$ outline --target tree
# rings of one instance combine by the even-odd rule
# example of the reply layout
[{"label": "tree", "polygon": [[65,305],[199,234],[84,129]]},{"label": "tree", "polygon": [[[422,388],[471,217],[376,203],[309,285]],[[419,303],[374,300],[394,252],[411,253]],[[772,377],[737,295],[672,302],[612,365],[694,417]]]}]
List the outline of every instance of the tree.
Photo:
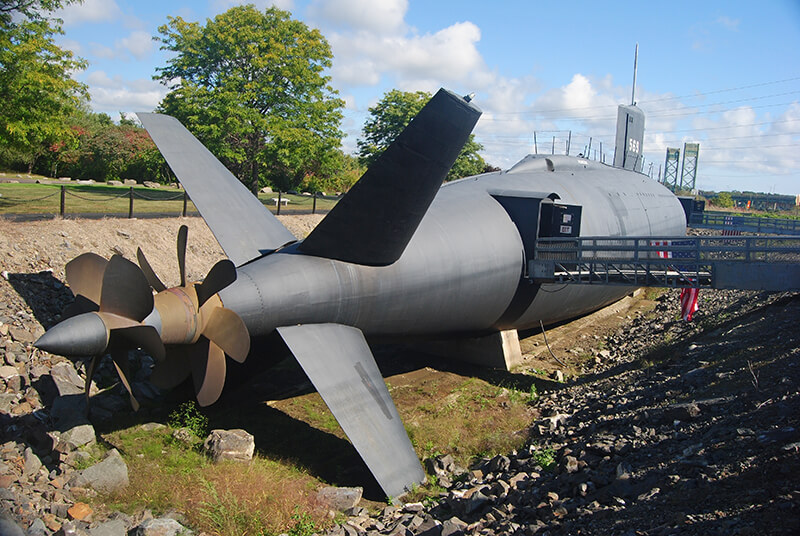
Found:
[{"label": "tree", "polygon": [[718,194],[713,200],[713,204],[721,208],[730,208],[734,206],[733,200],[730,192],[723,191]]},{"label": "tree", "polygon": [[76,3],[82,3],[82,0],[0,0],[0,23],[5,24],[11,24],[15,14],[23,17],[29,20],[42,20],[44,13],[51,12],[66,5]]},{"label": "tree", "polygon": [[155,180],[164,181],[169,178],[166,163],[150,137],[144,129],[128,120],[115,124],[107,114],[85,111],[72,119],[70,126],[72,137],[69,142],[58,141],[51,146],[40,167],[45,172],[58,170],[62,175],[67,175],[77,179],[94,179],[100,181],[115,179]]},{"label": "tree", "polygon": [[61,49],[54,42],[53,35],[61,33],[59,23],[44,18],[39,10],[56,8],[67,2],[40,0],[3,0],[0,4],[0,149],[6,155],[26,163],[29,171],[52,144],[69,138],[71,134],[67,119],[79,110],[80,106],[88,100],[87,87],[71,78],[71,72],[85,68],[86,62],[73,56],[72,52]]},{"label": "tree", "polygon": [[[369,109],[370,116],[363,127],[363,138],[357,141],[359,159],[362,165],[369,167],[403,130],[431,98],[431,94],[426,92],[404,92],[394,89],[385,94],[377,104]],[[482,173],[487,167],[491,168],[478,153],[484,147],[474,140],[474,135],[470,134],[469,138],[448,174],[446,180],[452,180]]]},{"label": "tree", "polygon": [[158,69],[155,78],[166,84],[175,84],[160,105],[160,110],[177,117],[244,182],[256,191],[259,185],[268,181],[282,189],[294,188],[308,175],[328,176],[334,171],[342,135],[339,129],[344,104],[329,85],[329,77],[323,73],[331,65],[332,51],[321,33],[292,18],[288,12],[271,7],[262,12],[249,5],[235,7],[206,22],[205,26],[176,17],[169,17],[169,22],[159,28],[163,49],[176,53],[165,66]]}]

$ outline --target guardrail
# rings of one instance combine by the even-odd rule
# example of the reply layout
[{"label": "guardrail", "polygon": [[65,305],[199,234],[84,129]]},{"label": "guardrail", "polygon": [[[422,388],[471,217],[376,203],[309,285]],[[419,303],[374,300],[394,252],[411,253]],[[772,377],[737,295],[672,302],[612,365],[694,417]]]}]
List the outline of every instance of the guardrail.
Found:
[{"label": "guardrail", "polygon": [[800,220],[783,218],[773,218],[709,212],[692,213],[689,220],[689,227],[706,228],[746,232],[794,235],[800,235]]},{"label": "guardrail", "polygon": [[783,290],[800,289],[800,237],[774,236],[648,237],[603,237],[541,238],[536,242],[533,259],[528,265],[528,277],[539,283],[552,282],[565,283],[671,287],[699,287]]}]

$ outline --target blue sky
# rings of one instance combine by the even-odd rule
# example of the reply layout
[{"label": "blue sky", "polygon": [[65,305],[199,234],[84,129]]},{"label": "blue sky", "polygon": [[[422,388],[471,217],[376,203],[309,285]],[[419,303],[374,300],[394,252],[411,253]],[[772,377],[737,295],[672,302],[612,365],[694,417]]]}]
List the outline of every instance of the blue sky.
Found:
[{"label": "blue sky", "polygon": [[[716,190],[734,189],[800,194],[800,2],[794,0],[703,2],[584,2],[452,0],[258,0],[259,8],[274,4],[323,33],[333,49],[332,85],[346,101],[344,150],[352,152],[370,107],[389,89],[436,91],[441,85],[460,93],[473,93],[484,114],[474,132],[484,146],[483,157],[490,163],[506,169],[531,151],[535,130],[540,152],[563,149],[568,130],[572,132],[572,154],[591,140],[611,157],[616,105],[630,101],[634,45],[640,43],[636,100],[646,114],[645,170],[657,175],[668,147],[682,147],[684,142],[700,142],[697,188]],[[177,1],[125,0],[87,0],[60,12],[65,32],[59,42],[90,62],[88,68],[75,76],[89,85],[93,109],[118,117],[119,112],[152,111],[167,89],[151,79],[157,67],[164,66],[167,58],[152,39],[169,15],[202,22],[241,2],[226,0]]]}]

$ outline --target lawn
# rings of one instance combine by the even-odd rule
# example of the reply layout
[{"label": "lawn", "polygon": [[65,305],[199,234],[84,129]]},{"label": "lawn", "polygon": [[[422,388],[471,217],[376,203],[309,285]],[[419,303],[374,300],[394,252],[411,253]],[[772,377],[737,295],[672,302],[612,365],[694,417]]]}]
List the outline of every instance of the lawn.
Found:
[{"label": "lawn", "polygon": [[[0,183],[0,214],[60,214],[62,185],[64,189],[64,211],[65,215],[76,214],[129,215],[131,188],[127,186],[115,186],[103,184],[74,184]],[[148,188],[136,185],[133,189],[133,215],[142,214],[180,214],[183,210],[183,191],[172,188]],[[288,200],[288,204],[282,204],[281,213],[311,213],[314,208],[314,198],[307,195],[281,194],[281,200]],[[279,193],[261,193],[258,199],[273,212],[277,212],[277,203],[272,199],[278,199]],[[316,201],[316,212],[327,212],[335,205],[336,199],[318,197]],[[187,204],[187,214],[198,213],[190,199]]]}]

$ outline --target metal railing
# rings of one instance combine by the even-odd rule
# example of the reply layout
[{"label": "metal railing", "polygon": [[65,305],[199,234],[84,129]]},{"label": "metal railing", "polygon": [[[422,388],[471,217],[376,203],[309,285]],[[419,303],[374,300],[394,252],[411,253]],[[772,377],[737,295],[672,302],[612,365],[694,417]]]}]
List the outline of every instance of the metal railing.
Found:
[{"label": "metal railing", "polygon": [[717,229],[744,232],[795,235],[800,235],[800,220],[784,218],[772,218],[710,212],[692,213],[689,220],[689,227]]},{"label": "metal railing", "polygon": [[672,287],[755,288],[771,289],[775,287],[790,289],[800,286],[800,237],[775,236],[649,237],[601,237],[541,238],[536,242],[533,259],[529,264],[529,277],[537,282]]}]

